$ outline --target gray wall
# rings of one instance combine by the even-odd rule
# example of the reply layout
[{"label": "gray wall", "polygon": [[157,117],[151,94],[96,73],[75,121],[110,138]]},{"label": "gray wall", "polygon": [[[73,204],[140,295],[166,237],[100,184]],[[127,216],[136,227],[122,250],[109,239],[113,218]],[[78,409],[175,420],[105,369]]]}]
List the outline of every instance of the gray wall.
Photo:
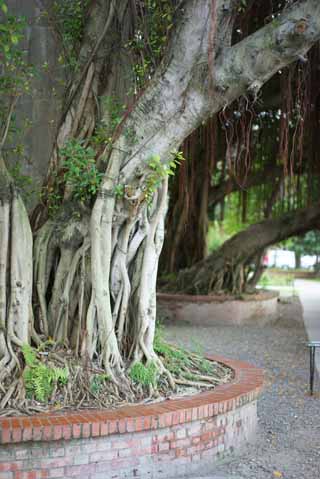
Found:
[{"label": "gray wall", "polygon": [[[19,101],[16,112],[16,122],[20,130],[15,141],[24,145],[24,153],[20,158],[10,153],[9,158],[10,165],[19,162],[23,173],[32,177],[34,185],[38,190],[47,171],[48,161],[55,137],[57,123],[59,119],[64,88],[64,77],[63,70],[58,61],[59,55],[59,40],[57,35],[50,24],[46,11],[55,0],[6,0],[10,14],[26,16],[28,24],[23,46],[26,50],[28,61],[36,68],[36,75],[32,82],[31,94],[23,96]],[[26,120],[31,121],[31,126],[26,127]],[[37,200],[33,197],[32,204]]]}]

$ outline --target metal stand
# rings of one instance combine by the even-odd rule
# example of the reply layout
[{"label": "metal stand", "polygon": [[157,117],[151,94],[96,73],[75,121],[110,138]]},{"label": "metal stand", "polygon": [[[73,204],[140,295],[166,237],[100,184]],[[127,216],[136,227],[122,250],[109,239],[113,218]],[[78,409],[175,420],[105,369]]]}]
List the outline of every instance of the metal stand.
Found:
[{"label": "metal stand", "polygon": [[311,341],[307,343],[309,344],[308,345],[310,353],[310,395],[313,395],[314,378],[315,366],[315,356],[316,348],[319,347],[320,347],[320,341]]}]

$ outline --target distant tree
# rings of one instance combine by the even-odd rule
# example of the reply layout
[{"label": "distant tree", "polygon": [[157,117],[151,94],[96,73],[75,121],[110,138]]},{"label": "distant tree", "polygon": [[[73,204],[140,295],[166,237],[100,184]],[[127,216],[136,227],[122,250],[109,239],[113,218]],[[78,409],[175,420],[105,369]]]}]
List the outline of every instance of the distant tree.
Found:
[{"label": "distant tree", "polygon": [[312,230],[305,234],[304,236],[300,236],[292,238],[285,243],[285,247],[289,250],[295,252],[296,268],[301,268],[301,256],[306,255],[317,256],[316,264],[319,262],[320,252],[320,230]]}]

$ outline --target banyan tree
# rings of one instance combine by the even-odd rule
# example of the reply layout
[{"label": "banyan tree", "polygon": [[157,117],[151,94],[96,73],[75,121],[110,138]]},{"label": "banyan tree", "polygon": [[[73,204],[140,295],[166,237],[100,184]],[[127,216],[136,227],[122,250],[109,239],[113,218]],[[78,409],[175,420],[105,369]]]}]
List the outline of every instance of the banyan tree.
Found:
[{"label": "banyan tree", "polygon": [[[156,309],[156,283],[159,257],[164,237],[164,222],[167,208],[168,182],[181,158],[180,145],[200,125],[243,95],[257,97],[262,86],[281,69],[305,55],[320,37],[320,5],[318,0],[280,2],[278,12],[239,41],[235,40],[234,30],[245,3],[235,0],[192,0],[163,2],[171,9],[157,15],[147,15],[154,2],[142,1],[106,1],[92,0],[85,11],[76,49],[76,65],[67,84],[54,146],[41,199],[30,220],[3,154],[1,160],[0,215],[1,220],[0,243],[1,260],[0,279],[0,384],[1,408],[24,395],[20,382],[21,350],[25,350],[25,360],[33,363],[32,353],[26,345],[62,344],[70,360],[79,360],[73,374],[81,375],[81,361],[96,365],[105,372],[118,390],[131,397],[127,372],[135,363],[154,364],[173,387],[173,381],[154,349]],[[23,68],[13,70],[11,49],[15,50],[19,39],[13,30],[12,19],[4,19],[7,30],[1,52],[7,91],[3,99],[6,115],[2,115],[1,150],[5,144],[18,95],[22,94],[22,87],[12,80]],[[147,63],[145,57],[133,61],[133,75],[126,89],[125,82],[132,58],[139,57],[141,41],[151,49],[156,43],[155,54]],[[119,118],[110,107],[110,91],[113,103],[127,104]],[[125,62],[119,64],[119,51],[127,45],[132,48]],[[7,6],[1,1],[3,16],[7,16]],[[141,63],[147,75],[141,82]],[[158,38],[153,29],[156,23],[159,29]],[[109,101],[103,101],[106,91]]]}]

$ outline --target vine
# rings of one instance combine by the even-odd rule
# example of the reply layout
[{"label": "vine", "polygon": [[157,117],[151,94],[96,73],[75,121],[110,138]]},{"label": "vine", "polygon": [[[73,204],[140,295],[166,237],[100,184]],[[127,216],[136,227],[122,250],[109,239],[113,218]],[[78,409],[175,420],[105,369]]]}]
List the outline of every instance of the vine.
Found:
[{"label": "vine", "polygon": [[61,0],[53,2],[53,18],[55,26],[61,37],[64,53],[59,58],[60,65],[66,64],[72,71],[76,70],[78,65],[77,54],[78,50],[79,50],[83,34],[85,21],[85,15],[90,0]]},{"label": "vine", "polygon": [[0,147],[2,148],[9,134],[12,133],[12,121],[14,117],[14,110],[19,96],[30,91],[30,81],[34,74],[34,68],[28,64],[25,58],[25,53],[19,46],[20,39],[22,40],[26,26],[26,22],[25,18],[8,14],[8,9],[5,3],[1,0],[0,7],[4,17],[3,21],[0,24],[0,61],[1,65],[0,88]]},{"label": "vine", "polygon": [[132,66],[135,82],[135,94],[152,76],[157,66],[160,62],[164,54],[165,48],[167,44],[170,32],[173,26],[173,18],[176,8],[174,0],[162,0],[160,3],[153,0],[139,0],[136,7],[138,17],[137,26],[133,38],[127,43],[126,47],[137,60]]}]

